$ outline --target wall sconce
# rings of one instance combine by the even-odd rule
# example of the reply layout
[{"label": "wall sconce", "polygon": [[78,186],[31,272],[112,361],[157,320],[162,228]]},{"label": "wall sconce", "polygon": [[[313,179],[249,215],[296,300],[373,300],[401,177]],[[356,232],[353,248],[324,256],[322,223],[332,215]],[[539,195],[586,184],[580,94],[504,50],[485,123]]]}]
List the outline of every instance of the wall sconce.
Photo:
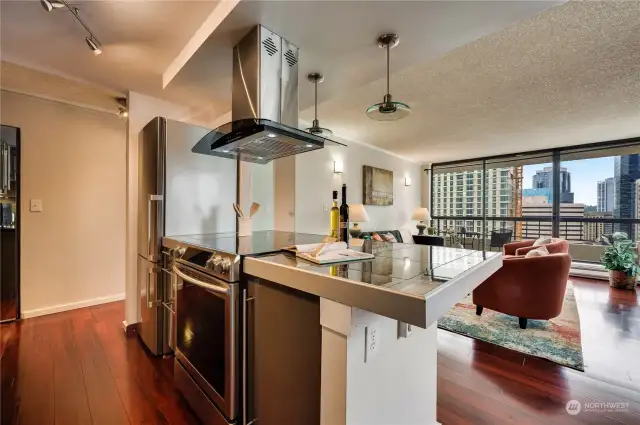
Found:
[{"label": "wall sconce", "polygon": [[340,161],[334,161],[334,173],[337,174],[342,174],[343,172],[343,163]]},{"label": "wall sconce", "polygon": [[411,186],[412,182],[411,178],[410,177],[406,177],[405,180],[405,186]]}]

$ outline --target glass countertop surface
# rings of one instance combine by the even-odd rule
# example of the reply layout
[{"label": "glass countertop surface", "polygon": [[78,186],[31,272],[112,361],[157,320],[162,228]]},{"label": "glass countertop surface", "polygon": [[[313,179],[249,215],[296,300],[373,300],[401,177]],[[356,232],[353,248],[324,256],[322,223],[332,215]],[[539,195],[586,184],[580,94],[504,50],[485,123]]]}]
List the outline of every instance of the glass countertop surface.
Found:
[{"label": "glass countertop surface", "polygon": [[360,283],[364,283],[418,296],[424,296],[445,283],[478,265],[500,255],[500,253],[443,247],[368,241],[363,241],[361,246],[350,246],[351,249],[374,254],[376,258],[369,260],[323,265],[318,265],[300,258],[289,252],[276,253],[260,256],[259,260],[320,274],[337,277]]}]

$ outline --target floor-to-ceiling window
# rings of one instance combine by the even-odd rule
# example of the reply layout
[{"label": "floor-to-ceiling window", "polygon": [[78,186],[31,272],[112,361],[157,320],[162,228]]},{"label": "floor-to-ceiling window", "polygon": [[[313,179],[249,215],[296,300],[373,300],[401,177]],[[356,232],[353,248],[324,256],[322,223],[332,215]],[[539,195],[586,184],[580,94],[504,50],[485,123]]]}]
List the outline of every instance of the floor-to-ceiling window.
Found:
[{"label": "floor-to-ceiling window", "polygon": [[570,251],[575,261],[598,262],[609,236],[615,232],[625,232],[633,241],[640,241],[640,139],[629,140],[484,158],[464,161],[435,164],[428,170],[432,180],[432,225],[435,231],[449,235],[453,232],[461,234],[458,239],[468,248],[498,249],[507,241],[538,238],[548,236],[560,237],[570,242]]},{"label": "floor-to-ceiling window", "polygon": [[446,235],[459,234],[463,239],[468,235],[482,232],[483,190],[484,180],[483,166],[482,162],[465,162],[434,168],[432,179],[432,216],[451,217],[451,219],[445,218],[434,223],[437,232]]}]

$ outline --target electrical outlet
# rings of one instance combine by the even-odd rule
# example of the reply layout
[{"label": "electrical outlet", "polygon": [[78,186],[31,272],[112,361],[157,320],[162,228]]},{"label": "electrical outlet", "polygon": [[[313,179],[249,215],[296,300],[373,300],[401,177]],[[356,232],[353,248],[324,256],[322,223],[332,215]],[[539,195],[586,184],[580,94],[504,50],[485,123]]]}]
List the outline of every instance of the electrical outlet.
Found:
[{"label": "electrical outlet", "polygon": [[371,360],[379,350],[380,340],[380,336],[379,331],[376,326],[371,325],[366,327],[365,328],[365,363]]},{"label": "electrical outlet", "polygon": [[323,204],[323,212],[328,212],[330,209],[328,205],[329,204],[324,203],[326,204]]},{"label": "electrical outlet", "polygon": [[398,321],[398,334],[397,338],[399,339],[403,338],[407,338],[411,335],[412,331],[412,325],[402,322]]}]

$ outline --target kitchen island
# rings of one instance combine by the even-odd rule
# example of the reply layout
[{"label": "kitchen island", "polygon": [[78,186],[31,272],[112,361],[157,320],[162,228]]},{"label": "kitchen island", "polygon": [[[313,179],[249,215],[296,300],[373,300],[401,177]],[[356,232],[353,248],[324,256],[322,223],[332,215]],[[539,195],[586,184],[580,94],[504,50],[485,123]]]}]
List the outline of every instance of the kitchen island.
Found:
[{"label": "kitchen island", "polygon": [[256,417],[264,424],[277,423],[339,425],[423,425],[436,424],[437,340],[437,320],[459,301],[502,266],[502,257],[500,253],[440,247],[368,241],[359,241],[360,245],[351,248],[374,254],[373,260],[324,266],[316,265],[284,252],[245,258],[243,268],[248,280],[249,300],[253,301],[249,322],[252,329],[249,340],[250,366],[248,386],[254,412],[249,412],[248,418]]}]

